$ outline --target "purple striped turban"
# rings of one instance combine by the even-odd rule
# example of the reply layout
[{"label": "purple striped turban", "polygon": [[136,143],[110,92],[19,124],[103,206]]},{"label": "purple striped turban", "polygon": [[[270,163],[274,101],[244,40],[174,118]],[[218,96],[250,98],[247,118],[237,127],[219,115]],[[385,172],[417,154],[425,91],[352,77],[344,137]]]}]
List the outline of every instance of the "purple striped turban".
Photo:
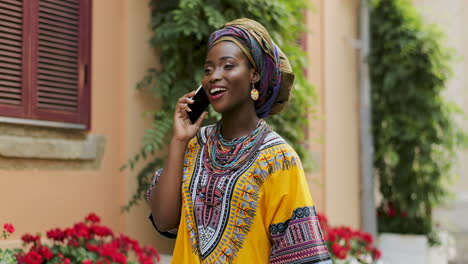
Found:
[{"label": "purple striped turban", "polygon": [[209,39],[209,49],[221,41],[232,41],[241,49],[260,76],[260,80],[254,85],[259,92],[259,99],[255,101],[255,105],[256,113],[259,118],[264,118],[281,111],[289,99],[290,94],[294,79],[294,75],[288,60],[281,50],[276,45],[271,38],[267,30],[259,23],[250,19],[242,18],[227,23],[220,29],[212,33]]}]

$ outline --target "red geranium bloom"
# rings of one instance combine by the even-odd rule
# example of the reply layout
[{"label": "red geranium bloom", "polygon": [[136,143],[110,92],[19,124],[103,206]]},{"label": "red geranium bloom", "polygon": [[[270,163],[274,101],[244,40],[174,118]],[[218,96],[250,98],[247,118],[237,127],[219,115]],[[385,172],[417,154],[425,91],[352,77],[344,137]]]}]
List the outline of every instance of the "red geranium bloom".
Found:
[{"label": "red geranium bloom", "polygon": [[89,244],[85,247],[90,251],[94,252],[98,252],[99,251],[99,247],[95,245],[91,244]]},{"label": "red geranium bloom", "polygon": [[31,251],[26,254],[26,255],[18,257],[18,263],[25,264],[41,264],[42,262],[42,257],[38,252],[34,251]]},{"label": "red geranium bloom", "polygon": [[402,211],[401,213],[401,217],[403,218],[407,218],[407,216],[408,216],[406,211]]},{"label": "red geranium bloom", "polygon": [[88,260],[81,261],[83,262],[80,264],[93,264],[93,261],[88,259]]},{"label": "red geranium bloom", "polygon": [[38,235],[25,234],[20,238],[22,239],[24,243],[34,243],[38,242],[40,238],[39,237]]},{"label": "red geranium bloom", "polygon": [[373,238],[371,234],[369,233],[363,232],[365,233],[361,233],[361,236],[362,240],[369,244],[373,243]]},{"label": "red geranium bloom", "polygon": [[85,220],[93,223],[100,223],[101,219],[100,221],[99,215],[98,217],[95,213],[92,213],[88,214],[88,216],[86,216]]},{"label": "red geranium bloom", "polygon": [[53,253],[51,251],[48,247],[43,246],[39,248],[38,251],[39,254],[46,259],[49,260],[53,257]]},{"label": "red geranium bloom", "polygon": [[374,248],[372,252],[372,253],[374,260],[377,260],[381,258],[381,254],[382,255],[380,250],[376,248]]},{"label": "red geranium bloom", "polygon": [[15,230],[14,226],[10,223],[5,223],[3,227],[8,233],[12,234]]},{"label": "red geranium bloom", "polygon": [[64,241],[64,240],[66,237],[66,232],[61,230],[62,229],[57,228],[55,229],[49,230],[46,234],[48,238],[57,241]]},{"label": "red geranium bloom", "polygon": [[347,249],[339,245],[338,243],[334,243],[333,245],[332,243],[332,250],[335,256],[339,259],[346,259],[348,251],[347,250]]}]

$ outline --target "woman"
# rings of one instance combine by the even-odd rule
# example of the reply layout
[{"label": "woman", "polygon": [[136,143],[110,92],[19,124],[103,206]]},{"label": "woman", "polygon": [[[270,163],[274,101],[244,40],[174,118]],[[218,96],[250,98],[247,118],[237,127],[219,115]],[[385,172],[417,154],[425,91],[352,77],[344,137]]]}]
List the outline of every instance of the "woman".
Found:
[{"label": "woman", "polygon": [[150,218],[157,229],[163,234],[177,238],[172,263],[331,263],[318,221],[299,158],[292,148],[262,120],[281,110],[288,99],[294,77],[287,58],[273,42],[266,29],[258,23],[249,19],[237,19],[211,34],[202,85],[215,111],[222,113],[222,119],[215,125],[200,128],[206,112],[193,125],[185,113],[191,109],[187,106],[193,103],[194,92],[188,93],[178,100],[174,117],[174,134],[170,144],[169,155],[164,168],[156,173],[147,195],[152,211]]}]

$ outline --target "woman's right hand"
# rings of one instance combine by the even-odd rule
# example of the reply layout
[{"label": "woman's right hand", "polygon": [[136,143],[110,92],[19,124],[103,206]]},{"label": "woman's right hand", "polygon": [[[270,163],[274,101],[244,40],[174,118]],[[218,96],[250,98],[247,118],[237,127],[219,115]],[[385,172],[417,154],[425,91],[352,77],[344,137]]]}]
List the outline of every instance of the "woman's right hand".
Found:
[{"label": "woman's right hand", "polygon": [[188,141],[196,135],[201,126],[202,122],[206,116],[207,112],[202,113],[202,114],[197,120],[194,124],[192,124],[186,112],[190,112],[191,111],[188,105],[194,103],[194,100],[190,99],[195,95],[195,90],[191,92],[186,94],[180,98],[177,103],[174,115],[173,126],[173,132],[174,130],[173,138],[180,141]]}]

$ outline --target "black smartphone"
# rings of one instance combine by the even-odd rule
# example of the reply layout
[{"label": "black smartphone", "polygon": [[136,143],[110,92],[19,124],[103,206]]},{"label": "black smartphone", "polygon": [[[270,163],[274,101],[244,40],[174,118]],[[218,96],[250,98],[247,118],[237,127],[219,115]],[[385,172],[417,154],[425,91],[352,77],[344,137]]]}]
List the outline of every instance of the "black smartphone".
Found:
[{"label": "black smartphone", "polygon": [[205,111],[209,104],[209,100],[201,84],[196,91],[196,95],[191,99],[194,100],[194,104],[188,104],[189,108],[193,111],[187,113],[189,118],[192,124],[194,124],[201,114]]}]

